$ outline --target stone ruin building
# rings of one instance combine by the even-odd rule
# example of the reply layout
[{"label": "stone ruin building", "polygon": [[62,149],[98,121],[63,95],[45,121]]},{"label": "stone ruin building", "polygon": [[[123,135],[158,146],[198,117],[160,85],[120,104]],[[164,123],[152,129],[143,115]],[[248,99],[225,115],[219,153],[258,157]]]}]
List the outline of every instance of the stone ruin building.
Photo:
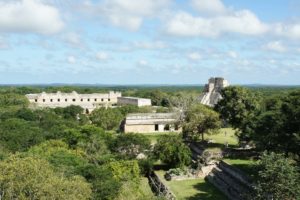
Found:
[{"label": "stone ruin building", "polygon": [[107,107],[118,104],[117,103],[117,98],[121,96],[121,92],[117,92],[111,91],[108,93],[101,93],[83,94],[79,94],[75,91],[74,91],[70,93],[64,93],[59,91],[55,93],[48,93],[44,92],[35,94],[27,94],[26,96],[28,99],[30,103],[32,108],[37,108],[35,107],[43,108],[47,107],[51,108],[62,107],[66,107],[72,105],[80,106],[85,109],[85,112],[88,113],[99,107]]},{"label": "stone ruin building", "polygon": [[26,96],[30,103],[31,108],[44,108],[48,107],[51,108],[62,107],[66,107],[72,105],[80,106],[84,109],[87,114],[91,112],[95,109],[101,107],[108,107],[120,105],[135,105],[139,107],[144,106],[151,106],[151,99],[140,98],[134,97],[122,97],[121,92],[109,91],[111,92],[105,93],[79,94],[75,91],[68,93],[64,93],[59,91],[55,93],[47,93],[45,92],[33,94],[27,94]]},{"label": "stone ruin building", "polygon": [[181,132],[182,130],[178,123],[180,119],[180,115],[177,113],[133,113],[127,115],[121,126],[121,129],[126,133],[130,132],[141,133],[146,133],[165,132]]},{"label": "stone ruin building", "polygon": [[220,93],[222,89],[228,86],[230,86],[229,85],[228,81],[221,77],[217,77],[213,78],[213,77],[208,80],[208,84],[205,84],[203,93],[200,95],[199,99],[202,104],[207,105],[213,107],[222,97]]}]

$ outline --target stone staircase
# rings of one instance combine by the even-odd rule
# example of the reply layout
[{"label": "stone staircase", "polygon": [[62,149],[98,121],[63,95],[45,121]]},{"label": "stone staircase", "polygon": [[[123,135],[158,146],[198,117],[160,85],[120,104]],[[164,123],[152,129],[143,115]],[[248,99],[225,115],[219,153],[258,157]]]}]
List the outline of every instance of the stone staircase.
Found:
[{"label": "stone staircase", "polygon": [[206,179],[210,182],[227,196],[229,199],[234,200],[242,200],[249,199],[246,197],[250,197],[253,192],[253,186],[250,181],[248,177],[242,172],[234,167],[233,167],[222,161],[220,161],[212,170],[206,177]]}]

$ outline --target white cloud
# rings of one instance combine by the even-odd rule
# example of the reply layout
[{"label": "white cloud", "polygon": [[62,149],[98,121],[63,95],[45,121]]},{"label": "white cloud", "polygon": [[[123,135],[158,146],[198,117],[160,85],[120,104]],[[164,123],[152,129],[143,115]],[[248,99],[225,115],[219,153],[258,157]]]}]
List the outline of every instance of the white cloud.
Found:
[{"label": "white cloud", "polygon": [[163,49],[167,47],[167,46],[164,42],[160,41],[146,42],[148,41],[136,41],[135,43],[134,41],[134,46],[135,48],[146,49]]},{"label": "white cloud", "polygon": [[27,32],[45,34],[53,34],[59,32],[63,28],[64,24],[61,18],[59,11],[55,7],[45,4],[39,0],[20,0],[16,1],[0,1],[0,32]]},{"label": "white cloud", "polygon": [[206,14],[210,15],[223,14],[226,12],[226,8],[222,2],[221,0],[192,0],[192,4],[193,8],[200,12],[200,14]]},{"label": "white cloud", "polygon": [[191,60],[196,61],[201,59],[202,58],[201,54],[200,54],[197,52],[193,52],[187,55],[187,57]]},{"label": "white cloud", "polygon": [[109,21],[112,25],[128,29],[128,30],[135,31],[139,29],[143,22],[144,18],[149,17],[155,17],[157,13],[166,7],[170,2],[170,0],[146,0],[140,1],[142,0],[106,0],[102,2],[95,5],[92,1],[87,1],[83,4],[83,8],[87,12],[93,15],[100,16]]},{"label": "white cloud", "polygon": [[238,57],[238,54],[234,51],[230,51],[229,50],[228,55],[230,58],[234,58],[234,59]]},{"label": "white cloud", "polygon": [[76,58],[73,56],[68,56],[67,58],[67,62],[71,64],[77,63],[76,62]]},{"label": "white cloud", "polygon": [[148,62],[145,60],[139,60],[137,63],[137,65],[143,67],[148,66]]},{"label": "white cloud", "polygon": [[106,52],[97,52],[96,54],[96,58],[99,60],[106,60],[110,57],[109,56]]},{"label": "white cloud", "polygon": [[80,46],[81,44],[81,40],[80,35],[74,32],[70,32],[66,34],[63,37],[64,40],[69,44],[73,46]]},{"label": "white cloud", "polygon": [[263,49],[272,51],[281,52],[285,52],[287,50],[285,46],[283,45],[281,41],[273,41],[271,42],[270,42],[263,46]]},{"label": "white cloud", "polygon": [[273,25],[273,29],[275,34],[279,36],[283,36],[292,39],[300,39],[300,23],[285,24],[281,23],[276,23],[278,24]]},{"label": "white cloud", "polygon": [[233,12],[232,13],[221,16],[207,18],[199,16],[194,16],[188,13],[184,12],[179,12],[173,17],[166,21],[166,32],[172,35],[179,36],[193,36],[216,37],[225,33],[235,33],[247,35],[257,35],[265,33],[268,29],[267,25],[263,24],[251,11],[247,10],[243,10],[239,11]]}]

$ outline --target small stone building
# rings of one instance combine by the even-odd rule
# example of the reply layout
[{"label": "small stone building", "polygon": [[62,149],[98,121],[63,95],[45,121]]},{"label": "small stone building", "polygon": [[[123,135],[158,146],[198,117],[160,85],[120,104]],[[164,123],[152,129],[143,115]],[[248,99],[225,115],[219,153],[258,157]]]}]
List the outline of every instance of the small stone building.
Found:
[{"label": "small stone building", "polygon": [[151,103],[151,99],[144,98],[132,97],[118,97],[118,105],[134,105],[140,107],[145,106],[149,106],[153,105]]},{"label": "small stone building", "polygon": [[31,105],[31,107],[36,107],[43,108],[47,107],[51,108],[62,107],[66,107],[71,105],[75,105],[80,106],[85,109],[85,112],[88,113],[99,107],[106,107],[114,105],[118,104],[117,103],[117,98],[122,96],[120,92],[117,92],[111,91],[108,93],[102,93],[82,94],[78,94],[78,93],[74,91],[70,93],[63,93],[59,91],[55,93],[48,93],[44,92],[35,94],[27,94],[26,96],[28,99]]},{"label": "small stone building", "polygon": [[222,89],[228,86],[230,86],[229,85],[228,81],[221,77],[214,77],[216,78],[211,78],[208,80],[208,84],[205,84],[203,93],[200,95],[199,99],[202,104],[207,105],[213,107],[222,97],[220,93]]},{"label": "small stone building", "polygon": [[145,133],[166,132],[181,132],[182,130],[180,126],[179,127],[180,114],[178,113],[137,113],[133,114],[128,114],[125,119],[122,125],[121,130],[122,128],[125,133],[131,132],[138,133]]}]

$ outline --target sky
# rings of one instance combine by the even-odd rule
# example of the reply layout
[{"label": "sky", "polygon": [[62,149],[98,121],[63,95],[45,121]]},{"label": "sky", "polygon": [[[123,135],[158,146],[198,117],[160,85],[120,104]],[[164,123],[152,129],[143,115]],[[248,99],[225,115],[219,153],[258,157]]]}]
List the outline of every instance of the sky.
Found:
[{"label": "sky", "polygon": [[0,84],[25,84],[72,83],[95,84],[205,84],[210,77],[220,76],[226,79],[232,84],[261,84],[300,85],[300,0],[162,0],[0,0]]}]

